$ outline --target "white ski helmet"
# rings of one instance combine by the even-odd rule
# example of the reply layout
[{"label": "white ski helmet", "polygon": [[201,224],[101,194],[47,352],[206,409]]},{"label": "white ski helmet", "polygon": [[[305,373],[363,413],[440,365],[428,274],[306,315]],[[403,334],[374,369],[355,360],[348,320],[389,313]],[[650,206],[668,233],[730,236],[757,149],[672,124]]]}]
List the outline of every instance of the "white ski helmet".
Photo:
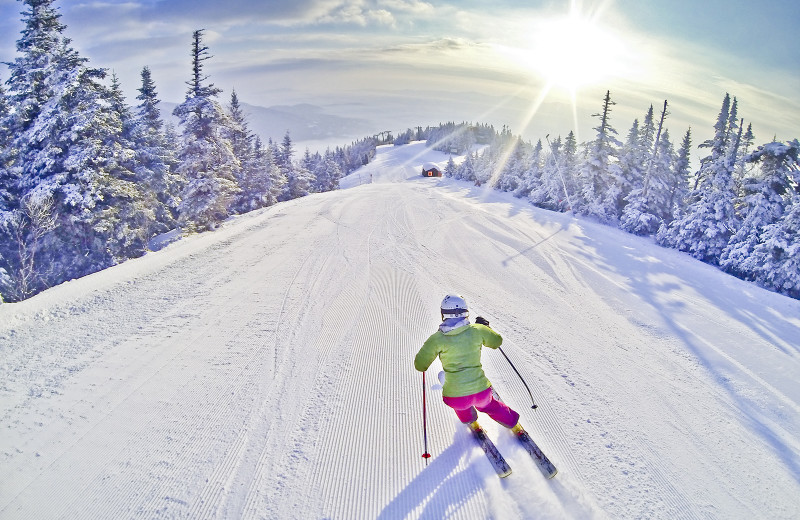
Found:
[{"label": "white ski helmet", "polygon": [[468,307],[464,298],[460,296],[452,294],[448,294],[443,300],[441,304],[441,313],[443,319],[447,318],[468,317]]}]

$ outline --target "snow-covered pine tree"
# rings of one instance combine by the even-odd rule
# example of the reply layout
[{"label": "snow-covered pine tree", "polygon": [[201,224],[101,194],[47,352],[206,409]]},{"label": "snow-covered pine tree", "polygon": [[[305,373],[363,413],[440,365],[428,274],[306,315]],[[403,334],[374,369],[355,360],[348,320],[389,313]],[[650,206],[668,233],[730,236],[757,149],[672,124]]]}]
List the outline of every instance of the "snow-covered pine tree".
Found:
[{"label": "snow-covered pine tree", "polygon": [[273,147],[275,162],[281,173],[282,177],[286,179],[282,192],[278,200],[281,201],[291,200],[293,198],[292,193],[292,187],[294,175],[294,170],[293,157],[295,152],[292,139],[288,130],[284,135],[283,139],[280,144]]},{"label": "snow-covered pine tree", "polygon": [[274,161],[272,153],[263,144],[260,138],[256,135],[253,146],[252,163],[247,170],[251,173],[247,178],[246,183],[242,187],[243,192],[249,194],[249,200],[244,201],[248,211],[275,204],[283,186],[278,184],[280,177],[280,172]]},{"label": "snow-covered pine tree", "polygon": [[800,299],[800,196],[796,192],[785,214],[777,223],[768,225],[764,230],[761,241],[754,250],[755,280],[761,285],[796,299]]},{"label": "snow-covered pine tree", "polygon": [[708,180],[707,174],[710,170],[707,165],[719,161],[726,156],[726,150],[729,142],[728,131],[728,121],[731,109],[731,102],[730,95],[726,92],[721,109],[714,127],[715,133],[713,139],[704,141],[697,148],[710,148],[711,153],[699,161],[701,165],[699,170],[695,175],[692,191],[696,191],[702,184]]},{"label": "snow-covered pine tree", "polygon": [[188,231],[201,231],[213,229],[230,214],[230,207],[239,191],[235,176],[241,165],[234,153],[228,134],[230,126],[229,119],[215,97],[222,91],[207,81],[208,77],[203,74],[203,62],[211,58],[208,47],[202,43],[202,29],[193,32],[192,51],[192,67],[193,71],[185,101],[173,109],[173,114],[181,120],[182,132],[179,172],[186,180],[179,209],[181,226]]},{"label": "snow-covered pine tree", "polygon": [[734,175],[734,180],[737,187],[737,193],[744,195],[744,180],[751,172],[753,165],[748,160],[751,148],[756,140],[752,128],[752,122],[747,127],[742,136],[739,148]]},{"label": "snow-covered pine tree", "polygon": [[[6,211],[10,208],[11,194],[9,190],[14,183],[9,170],[13,155],[11,148],[11,139],[10,122],[11,108],[2,82],[0,82],[0,213]],[[3,245],[0,245],[0,266],[2,263]],[[1,243],[7,245],[7,241]]]},{"label": "snow-covered pine tree", "polygon": [[548,139],[549,145],[549,150],[544,159],[544,164],[541,170],[540,177],[533,183],[529,193],[528,199],[535,206],[556,211],[562,211],[566,204],[564,186],[562,182],[563,155],[562,144],[562,139],[560,135],[551,142]]},{"label": "snow-covered pine tree", "polygon": [[308,170],[305,166],[299,164],[293,166],[289,173],[283,195],[283,200],[289,200],[306,196],[312,193],[314,177],[313,173]]},{"label": "snow-covered pine tree", "polygon": [[581,186],[580,196],[574,200],[577,212],[595,218],[603,223],[616,224],[621,210],[618,204],[621,188],[620,183],[621,171],[618,162],[618,149],[622,143],[615,137],[617,133],[610,123],[611,108],[615,104],[611,99],[609,90],[604,99],[602,112],[592,116],[600,118],[600,125],[594,128],[597,133],[596,138],[587,144],[587,155],[579,171]]},{"label": "snow-covered pine tree", "polygon": [[13,283],[5,267],[7,264],[5,258],[11,254],[10,247],[12,242],[5,232],[4,218],[8,213],[11,195],[8,188],[12,182],[8,170],[11,158],[10,141],[10,133],[8,125],[8,117],[10,113],[10,108],[2,82],[0,82],[0,305],[4,302],[3,293],[7,293]]},{"label": "snow-covered pine tree", "polygon": [[399,146],[404,145],[409,143],[417,137],[418,131],[414,129],[409,128],[404,132],[399,134],[395,137],[393,142],[394,146]]},{"label": "snow-covered pine tree", "polygon": [[159,234],[171,229],[177,224],[178,210],[183,183],[176,171],[178,163],[176,138],[171,133],[172,129],[164,124],[161,115],[157,90],[149,67],[145,66],[141,72],[141,86],[138,90],[139,94],[136,98],[139,102],[135,112],[136,131],[134,137],[136,144],[136,172],[138,181],[146,186],[146,190],[155,194],[156,199],[154,208],[155,220],[150,234]]},{"label": "snow-covered pine tree", "polygon": [[269,169],[269,176],[271,180],[270,189],[270,205],[281,200],[281,196],[288,180],[285,174],[282,170],[279,164],[278,159],[280,153],[278,145],[269,138],[267,145],[264,149],[265,153],[269,155],[269,158],[265,158],[271,165]]},{"label": "snow-covered pine tree", "polygon": [[668,129],[664,129],[656,143],[658,147],[656,154],[649,167],[646,184],[640,189],[636,189],[628,196],[629,202],[624,211],[621,221],[621,228],[631,233],[642,235],[653,235],[659,230],[663,223],[668,221],[673,213],[670,202],[672,195],[672,189],[669,183],[673,177],[674,153],[673,146],[670,140]]},{"label": "snow-covered pine tree", "polygon": [[[641,174],[639,182],[631,175],[633,189],[626,197],[626,205],[623,211],[620,224],[621,229],[637,235],[651,235],[657,231],[668,212],[669,200],[668,186],[673,160],[673,149],[669,139],[668,131],[662,128],[667,114],[667,101],[665,101],[654,140],[652,139],[653,117],[653,109],[652,104],[645,120],[645,125],[638,149],[634,146],[630,145],[631,154],[623,162],[623,172],[626,167]],[[635,158],[638,154],[641,159],[639,166],[635,165]],[[648,152],[645,148],[649,144],[653,150]]]},{"label": "snow-covered pine tree", "polygon": [[516,192],[523,184],[526,173],[529,169],[529,162],[530,146],[517,137],[513,137],[505,146],[502,150],[500,158],[502,168],[495,184],[495,187],[502,191],[511,192]]},{"label": "snow-covered pine tree", "polygon": [[3,82],[0,80],[0,151],[3,151],[7,147],[10,140],[10,131],[8,118],[11,112],[10,105]]},{"label": "snow-covered pine tree", "polygon": [[250,130],[246,115],[235,90],[233,90],[228,108],[229,124],[227,134],[231,142],[233,152],[241,166],[234,172],[240,191],[232,208],[237,212],[242,213],[252,210],[254,201],[261,200],[263,193],[248,191],[252,188],[257,189],[258,182],[254,178],[260,177],[261,173],[255,170],[254,151],[254,141],[255,137]]},{"label": "snow-covered pine tree", "polygon": [[321,158],[315,163],[313,172],[315,179],[314,184],[316,192],[322,192],[335,190],[339,188],[339,181],[342,176],[342,172],[341,168],[336,161],[333,153],[329,148]]},{"label": "snow-covered pine tree", "polygon": [[231,99],[228,107],[229,125],[228,129],[229,137],[234,153],[242,164],[248,160],[252,150],[252,145],[254,137],[249,128],[246,115],[235,90],[231,92]]},{"label": "snow-covered pine tree", "polygon": [[444,177],[452,177],[456,174],[457,166],[454,161],[452,155],[450,155],[447,163],[443,172]]},{"label": "snow-covered pine tree", "polygon": [[[642,189],[649,157],[650,149],[645,147],[638,120],[636,118],[619,153],[620,179],[620,191],[617,206],[621,208],[624,217],[624,208],[628,203],[628,195],[633,191]],[[652,121],[652,104],[648,115]]]},{"label": "snow-covered pine tree", "polygon": [[463,162],[457,168],[454,178],[458,180],[463,180],[471,182],[474,182],[476,178],[476,164],[478,160],[477,151],[473,153],[467,153]]},{"label": "snow-covered pine tree", "polygon": [[731,103],[726,130],[726,139],[727,147],[724,154],[729,157],[733,162],[734,169],[739,158],[742,139],[743,124],[739,125],[738,114],[738,100],[734,97]]},{"label": "snow-covered pine tree", "polygon": [[514,192],[514,197],[525,198],[529,198],[532,189],[539,185],[542,174],[543,162],[543,146],[540,138],[530,151],[527,169],[522,174],[519,187]]},{"label": "snow-covered pine tree", "polygon": [[279,200],[283,201],[290,200],[308,195],[312,191],[313,173],[301,164],[295,164],[293,159],[294,153],[293,143],[289,132],[287,131],[281,144],[277,149],[276,160],[282,175],[286,180],[283,190]]},{"label": "snow-covered pine tree", "polygon": [[[640,138],[640,147],[645,153],[646,158],[649,158],[649,153],[656,146],[657,132],[657,126],[655,122],[654,108],[652,103],[645,115],[639,136]],[[665,103],[665,107],[662,113],[661,122],[662,126],[666,111],[666,100]]]},{"label": "snow-covered pine tree", "polygon": [[[731,238],[721,256],[720,268],[743,279],[752,280],[758,276],[763,280],[769,278],[765,270],[765,262],[772,269],[783,270],[782,253],[776,253],[775,257],[767,255],[763,245],[766,239],[765,230],[789,213],[788,209],[795,200],[800,175],[797,171],[800,143],[796,140],[787,144],[775,142],[764,145],[747,157],[748,162],[760,165],[753,177],[744,179],[743,186],[745,194],[741,203],[743,220],[741,227]],[[790,217],[782,230],[773,227],[769,237],[775,247],[778,234],[787,237],[792,228]],[[757,247],[760,252],[756,254]]]},{"label": "snow-covered pine tree", "polygon": [[573,211],[572,207],[576,194],[580,191],[577,174],[581,160],[579,156],[577,139],[573,131],[570,131],[564,141],[564,153],[563,157],[564,161],[563,167],[560,170],[561,178],[564,190],[564,196],[563,200],[567,205],[563,207],[563,211]]},{"label": "snow-covered pine tree", "polygon": [[669,194],[665,218],[665,223],[669,224],[679,210],[683,205],[688,193],[691,161],[691,128],[689,128],[685,134],[678,152],[675,154],[671,170],[672,175],[667,180],[667,187]]},{"label": "snow-covered pine tree", "polygon": [[[8,120],[13,137],[10,146],[14,151],[10,169],[13,180],[11,212],[18,212],[14,219],[19,222],[25,218],[25,200],[37,207],[48,207],[47,200],[53,200],[52,208],[58,233],[48,233],[37,240],[37,285],[29,290],[35,292],[48,286],[98,270],[114,263],[106,245],[107,236],[102,224],[105,198],[121,187],[116,169],[119,156],[113,153],[115,138],[121,130],[110,106],[110,90],[100,82],[106,77],[106,70],[91,67],[70,45],[70,40],[62,34],[66,28],[51,0],[24,0],[27,8],[23,13],[24,30],[17,44],[18,57],[10,63],[9,94],[13,110]],[[32,235],[23,235],[22,240],[29,240]]]},{"label": "snow-covered pine tree", "polygon": [[276,154],[275,158],[276,164],[288,178],[289,173],[293,166],[293,157],[295,152],[292,139],[289,131],[287,130],[280,145],[276,145],[275,150]]},{"label": "snow-covered pine tree", "polygon": [[103,175],[100,182],[101,192],[97,202],[93,227],[97,232],[102,233],[107,251],[114,263],[118,263],[130,258],[141,256],[145,252],[148,240],[152,235],[156,218],[154,213],[158,203],[155,193],[146,182],[147,178],[138,176],[136,158],[136,124],[130,108],[126,103],[117,75],[112,75],[112,83],[108,97],[110,111],[103,118],[106,128],[104,141],[100,150],[102,155],[108,158],[103,165]]},{"label": "snow-covered pine tree", "polygon": [[703,145],[712,149],[712,154],[701,161],[701,168],[696,177],[696,188],[690,197],[682,214],[671,223],[668,229],[658,235],[659,243],[672,246],[710,264],[717,265],[730,238],[738,229],[740,224],[734,206],[736,196],[733,175],[741,132],[741,126],[729,143],[730,97],[726,94],[715,128],[715,138]]},{"label": "snow-covered pine tree", "polygon": [[322,161],[321,155],[317,152],[313,153],[313,155],[307,147],[300,161],[300,166],[311,173],[312,177],[310,181],[309,193],[318,193],[323,191],[317,181],[325,182],[324,175],[321,181],[317,176],[317,167]]}]

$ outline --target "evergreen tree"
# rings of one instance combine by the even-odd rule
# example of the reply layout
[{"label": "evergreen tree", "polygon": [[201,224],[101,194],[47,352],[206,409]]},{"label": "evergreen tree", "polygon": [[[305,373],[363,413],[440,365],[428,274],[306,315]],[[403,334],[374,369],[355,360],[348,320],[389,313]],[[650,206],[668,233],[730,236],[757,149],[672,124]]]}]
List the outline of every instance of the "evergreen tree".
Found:
[{"label": "evergreen tree", "polygon": [[239,203],[240,211],[245,212],[272,205],[276,202],[282,186],[275,186],[279,173],[271,152],[264,145],[257,135],[254,139],[251,157],[243,168],[247,173],[242,179],[240,186],[242,191]]},{"label": "evergreen tree", "polygon": [[288,130],[284,136],[281,144],[278,149],[277,162],[278,166],[288,175],[288,173],[291,169],[293,165],[293,157],[295,152],[292,139]]},{"label": "evergreen tree", "polygon": [[282,175],[286,180],[284,187],[283,192],[279,198],[280,201],[290,200],[296,197],[292,195],[298,192],[294,188],[296,181],[293,161],[293,157],[295,152],[292,139],[288,130],[284,135],[280,145],[274,146],[275,156],[275,161]]},{"label": "evergreen tree", "polygon": [[[748,156],[748,162],[761,164],[757,177],[746,179],[744,183],[745,195],[743,199],[743,222],[736,234],[732,236],[721,257],[720,267],[736,276],[750,280],[760,277],[763,281],[768,278],[764,270],[768,264],[770,269],[784,270],[782,254],[771,249],[768,256],[764,244],[767,239],[773,240],[772,247],[774,247],[778,236],[790,237],[793,223],[791,216],[784,223],[783,227],[771,227],[786,215],[797,194],[796,188],[800,177],[797,173],[798,155],[800,144],[795,140],[787,144],[774,142],[763,146]],[[787,243],[784,248],[791,249],[791,245]],[[771,229],[767,238],[767,228]]]},{"label": "evergreen tree", "polygon": [[[652,140],[653,118],[653,109],[652,104],[645,120],[644,135],[640,138],[638,147],[631,144],[630,149],[629,169],[636,171],[641,178],[632,182],[633,188],[626,198],[627,204],[623,210],[620,227],[627,232],[642,235],[651,235],[657,231],[669,212],[669,185],[673,160],[673,151],[667,130],[662,130],[667,113],[667,101],[665,101],[654,140]],[[645,146],[651,145],[653,149],[649,154]],[[638,156],[638,165],[634,162]]]},{"label": "evergreen tree", "polygon": [[576,138],[573,131],[570,131],[564,141],[564,146],[563,165],[559,170],[564,192],[562,199],[562,211],[573,211],[574,197],[580,192],[577,174],[581,160],[578,155],[578,146]]},{"label": "evergreen tree", "polygon": [[658,236],[659,242],[690,253],[694,257],[711,264],[717,265],[730,238],[740,226],[734,207],[734,201],[736,196],[733,175],[741,132],[741,127],[732,142],[728,142],[728,129],[730,110],[730,97],[726,95],[715,128],[715,140],[703,144],[712,150],[712,154],[701,161],[701,169],[697,175],[696,188],[691,196],[684,212],[670,224],[669,228]]},{"label": "evergreen tree", "polygon": [[[640,141],[639,145],[640,149],[644,151],[644,155],[647,156],[649,151],[654,149],[655,145],[655,135],[657,131],[654,115],[654,108],[652,103],[645,115],[639,137]],[[663,116],[662,118],[662,124],[663,122]]]},{"label": "evergreen tree", "polygon": [[530,202],[536,206],[555,211],[561,211],[565,204],[565,196],[564,187],[562,181],[563,156],[562,143],[562,138],[559,136],[550,143],[550,150],[546,155],[539,179],[531,189],[528,197]]},{"label": "evergreen tree", "polygon": [[752,124],[748,124],[747,128],[744,132],[742,136],[737,158],[734,177],[735,182],[737,186],[737,193],[743,193],[744,187],[744,181],[750,172],[752,165],[748,160],[750,154],[750,150],[756,140],[752,128]]},{"label": "evergreen tree", "polygon": [[236,174],[242,166],[235,154],[229,136],[230,120],[215,98],[221,91],[207,81],[208,77],[203,74],[203,62],[210,59],[209,50],[202,42],[202,29],[193,32],[192,53],[192,79],[187,83],[189,87],[185,100],[173,110],[173,114],[180,119],[183,130],[181,147],[179,172],[186,180],[180,207],[180,224],[190,231],[202,231],[214,228],[230,214],[230,208],[239,189],[236,182]]},{"label": "evergreen tree", "polygon": [[672,175],[668,177],[667,182],[668,195],[667,210],[665,216],[665,223],[669,223],[672,219],[681,209],[689,189],[691,142],[691,128],[689,128],[684,136],[679,149],[674,158],[671,170]]},{"label": "evergreen tree", "polygon": [[[23,297],[54,284],[104,268],[115,261],[107,246],[107,227],[103,222],[111,196],[126,188],[124,179],[116,178],[120,156],[114,150],[116,136],[122,131],[110,100],[112,94],[101,82],[106,76],[106,70],[91,67],[70,45],[70,40],[62,35],[65,28],[52,0],[25,0],[27,8],[23,13],[24,30],[17,44],[18,57],[10,63],[9,96],[14,110],[7,119],[13,153],[6,170],[6,222],[17,222],[16,231],[4,237],[14,242],[16,251],[37,248],[34,282],[17,291]],[[29,214],[35,214],[44,221],[54,223],[50,231],[40,236],[34,229],[43,229],[31,221]],[[19,281],[23,262],[19,254],[8,274]],[[52,212],[50,216],[41,215],[42,208]]]},{"label": "evergreen tree", "polygon": [[103,167],[106,174],[101,179],[102,194],[98,202],[93,228],[104,235],[106,248],[114,263],[118,263],[130,258],[141,256],[145,250],[153,229],[155,220],[155,208],[158,204],[155,194],[137,173],[136,155],[136,125],[130,109],[126,103],[117,76],[113,75],[111,88],[108,96],[110,111],[105,119],[107,129],[103,146],[105,156],[110,158]]},{"label": "evergreen tree", "polygon": [[331,191],[339,188],[339,181],[342,176],[342,170],[335,160],[334,153],[328,149],[323,157],[315,153],[315,159],[312,163],[313,172],[315,179],[313,184],[315,192],[320,192]]},{"label": "evergreen tree", "polygon": [[[628,195],[635,190],[641,191],[643,187],[646,170],[648,163],[649,148],[645,147],[646,138],[644,139],[640,130],[638,120],[634,120],[633,124],[628,133],[626,141],[620,151],[620,191],[617,206],[624,209],[627,202]],[[648,114],[652,122],[652,105]]]},{"label": "evergreen tree", "polygon": [[588,144],[587,155],[579,171],[580,180],[582,185],[580,195],[575,202],[579,213],[593,217],[604,223],[615,224],[620,214],[619,199],[622,192],[620,184],[621,172],[617,157],[617,150],[621,144],[616,137],[617,132],[610,124],[611,107],[615,104],[610,97],[610,91],[607,91],[604,101],[602,112],[592,116],[600,118],[600,125],[594,128],[597,132],[596,138]]},{"label": "evergreen tree", "polygon": [[254,171],[254,136],[250,130],[245,113],[234,90],[231,95],[231,100],[228,107],[229,125],[227,134],[231,142],[233,153],[239,162],[240,166],[235,172],[237,183],[241,190],[233,207],[238,213],[252,210],[253,201],[260,199],[261,194],[256,192],[249,192],[247,188],[259,183],[252,178],[259,176],[259,172]]},{"label": "evergreen tree", "polygon": [[280,153],[277,144],[273,142],[270,138],[264,151],[269,155],[269,162],[272,166],[270,170],[270,177],[271,181],[270,190],[271,204],[280,201],[283,192],[288,181],[287,176],[281,168],[278,159]]},{"label": "evergreen tree", "polygon": [[731,106],[730,94],[726,93],[717,121],[714,126],[715,134],[713,139],[705,141],[698,146],[700,148],[710,148],[712,153],[701,159],[701,165],[700,169],[695,175],[693,191],[698,190],[702,184],[708,180],[706,174],[712,170],[708,164],[720,162],[726,155],[726,149],[729,141],[728,134],[728,122]]},{"label": "evergreen tree", "polygon": [[[13,182],[9,168],[11,164],[13,153],[11,147],[11,138],[10,121],[11,109],[2,82],[0,82],[0,216],[5,211],[10,210],[12,196],[11,191]],[[0,245],[0,258],[3,253],[3,247]],[[0,259],[0,265],[2,265],[2,259]]]},{"label": "evergreen tree", "polygon": [[136,109],[135,120],[136,130],[134,138],[136,143],[136,173],[138,181],[143,184],[149,192],[155,194],[154,209],[155,220],[150,235],[162,233],[175,226],[177,222],[180,193],[183,187],[180,177],[175,173],[178,163],[176,155],[177,141],[170,127],[164,124],[160,112],[158,94],[149,67],[144,67],[141,72],[142,85],[138,90],[139,94],[136,99],[140,102]]},{"label": "evergreen tree", "polygon": [[541,183],[541,178],[543,174],[542,155],[543,146],[540,138],[530,152],[527,169],[523,173],[521,178],[519,187],[514,192],[515,196],[521,198],[529,198],[532,190]]},{"label": "evergreen tree", "polygon": [[470,182],[474,182],[476,178],[476,162],[478,161],[477,152],[466,154],[465,158],[456,170],[455,179],[468,181]]},{"label": "evergreen tree", "polygon": [[656,142],[657,147],[653,159],[649,161],[646,183],[640,188],[634,189],[628,197],[628,203],[624,209],[620,228],[631,233],[645,236],[655,234],[663,223],[668,220],[672,213],[670,201],[672,196],[672,188],[670,184],[673,175],[672,168],[674,161],[674,153],[668,130],[664,130],[661,136]]},{"label": "evergreen tree", "polygon": [[520,139],[515,137],[506,144],[502,151],[500,162],[502,168],[496,182],[496,187],[502,191],[511,192],[516,192],[522,188],[526,175],[529,170],[529,146]]},{"label": "evergreen tree", "polygon": [[312,184],[314,180],[314,174],[307,167],[302,164],[295,164],[293,157],[295,152],[293,143],[289,132],[287,131],[280,145],[275,147],[275,156],[281,177],[286,180],[283,184],[283,190],[279,198],[280,201],[290,200],[308,195],[312,192]]},{"label": "evergreen tree", "polygon": [[240,102],[235,90],[231,92],[231,98],[228,110],[229,119],[230,123],[229,130],[231,144],[234,152],[241,164],[247,161],[252,151],[252,146],[254,137],[250,131],[246,116]]},{"label": "evergreen tree", "polygon": [[452,155],[450,155],[447,163],[443,172],[444,177],[452,177],[456,174],[457,166],[454,161]]},{"label": "evergreen tree", "polygon": [[310,194],[313,188],[312,184],[314,179],[313,173],[308,170],[304,165],[296,165],[290,170],[284,190],[283,196],[283,200],[289,200],[306,196]]},{"label": "evergreen tree", "polygon": [[766,226],[762,234],[760,243],[755,247],[752,264],[755,268],[754,277],[757,282],[763,286],[774,290],[796,299],[800,299],[800,195],[795,194],[785,214],[778,222]]}]

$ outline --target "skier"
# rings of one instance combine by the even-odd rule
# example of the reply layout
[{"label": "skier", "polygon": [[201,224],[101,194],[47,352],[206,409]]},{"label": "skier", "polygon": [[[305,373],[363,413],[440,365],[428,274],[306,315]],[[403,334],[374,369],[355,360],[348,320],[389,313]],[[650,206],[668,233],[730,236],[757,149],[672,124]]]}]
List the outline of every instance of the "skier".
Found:
[{"label": "skier", "polygon": [[490,322],[479,316],[472,325],[468,317],[469,313],[467,304],[463,297],[449,294],[441,302],[441,313],[442,321],[437,332],[427,339],[415,357],[414,364],[417,371],[425,372],[438,355],[444,369],[443,400],[446,405],[453,408],[459,419],[473,431],[479,431],[477,410],[486,413],[499,424],[511,429],[514,434],[519,436],[525,433],[519,421],[519,414],[501,401],[494,398],[490,382],[484,373],[481,363],[481,350],[483,346],[495,349],[502,345],[502,337],[488,326]]}]

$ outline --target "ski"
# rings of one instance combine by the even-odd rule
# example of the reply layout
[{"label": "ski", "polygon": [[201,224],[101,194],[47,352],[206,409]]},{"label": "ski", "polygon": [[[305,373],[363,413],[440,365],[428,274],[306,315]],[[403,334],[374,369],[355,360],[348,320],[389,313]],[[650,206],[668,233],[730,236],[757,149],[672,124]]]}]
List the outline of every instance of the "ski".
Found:
[{"label": "ski", "polygon": [[542,473],[546,478],[551,479],[557,475],[557,469],[531,438],[527,432],[524,431],[518,435],[515,435],[525,449],[531,456]]},{"label": "ski", "polygon": [[512,470],[504,458],[482,428],[479,425],[476,429],[469,428],[474,437],[487,456],[489,461],[499,477],[504,478],[511,474]]},{"label": "ski", "polygon": [[[527,432],[523,430],[519,435],[514,434],[533,459],[539,469],[546,478],[551,479],[557,475],[557,469],[531,438]],[[502,402],[503,401],[494,387],[492,391],[495,399]]]}]

